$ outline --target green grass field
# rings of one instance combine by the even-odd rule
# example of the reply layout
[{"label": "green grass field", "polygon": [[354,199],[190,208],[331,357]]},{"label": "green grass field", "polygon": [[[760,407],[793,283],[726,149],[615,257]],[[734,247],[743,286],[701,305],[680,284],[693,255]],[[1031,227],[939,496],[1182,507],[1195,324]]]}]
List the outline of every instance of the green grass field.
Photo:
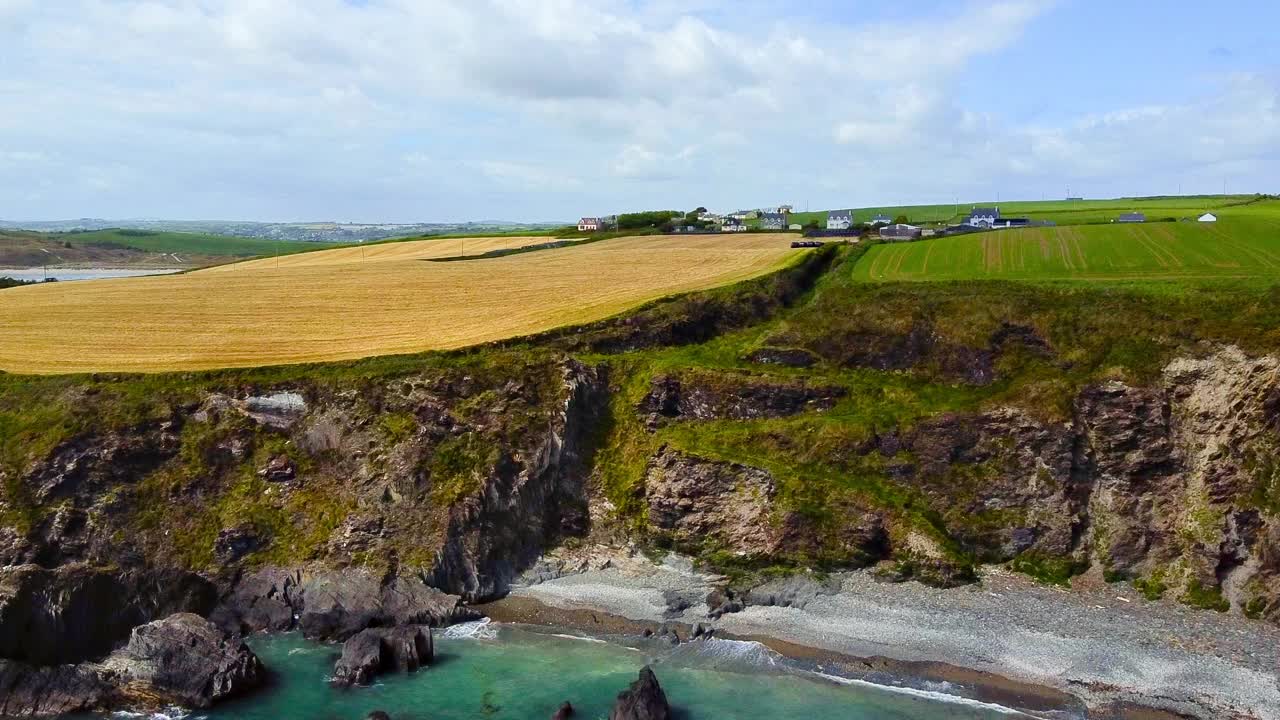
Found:
[{"label": "green grass field", "polygon": [[131,248],[147,252],[184,254],[188,253],[211,256],[244,257],[292,253],[332,247],[330,244],[292,241],[277,241],[262,239],[198,233],[168,232],[111,229],[98,231],[63,233],[41,233],[43,238],[59,242],[69,242],[75,245],[117,246]]},{"label": "green grass field", "polygon": [[[1108,223],[1123,213],[1134,211],[1145,212],[1149,219],[1196,216],[1210,210],[1214,211],[1253,204],[1258,198],[1253,195],[1222,195],[1149,198],[1089,199],[1077,201],[1018,201],[1004,202],[986,201],[955,204],[860,208],[854,209],[854,220],[859,223],[868,222],[878,213],[894,218],[904,214],[914,224],[954,223],[964,219],[973,206],[999,206],[1003,215],[1029,217],[1036,220],[1051,220],[1061,225]],[[793,213],[791,222],[803,224],[813,221],[825,223],[827,211]]]},{"label": "green grass field", "polygon": [[1108,224],[1006,230],[875,246],[855,266],[854,277],[864,282],[996,279],[1149,281],[1154,280],[1280,280],[1280,201],[1268,201],[1221,209],[1219,223],[1157,222],[1130,225]]}]

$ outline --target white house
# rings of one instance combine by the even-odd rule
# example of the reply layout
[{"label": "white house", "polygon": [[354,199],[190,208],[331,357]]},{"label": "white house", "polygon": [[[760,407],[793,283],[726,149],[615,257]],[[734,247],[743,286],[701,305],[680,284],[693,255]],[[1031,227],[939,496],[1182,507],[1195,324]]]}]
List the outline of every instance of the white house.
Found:
[{"label": "white house", "polygon": [[1206,213],[1199,217],[1197,221],[1204,223],[1210,223],[1217,222],[1218,219],[1216,215],[1211,213]]},{"label": "white house", "polygon": [[973,227],[992,228],[1000,218],[1000,212],[998,207],[983,208],[981,207],[974,207],[964,224]]},{"label": "white house", "polygon": [[742,221],[732,217],[726,218],[721,228],[721,232],[745,232],[748,228]]},{"label": "white house", "polygon": [[879,224],[888,225],[893,223],[893,218],[883,213],[877,213],[871,220],[871,224]]},{"label": "white house", "polygon": [[598,231],[601,226],[601,222],[599,218],[591,217],[582,217],[578,224],[578,232],[591,232]]},{"label": "white house", "polygon": [[761,213],[760,218],[760,224],[762,229],[769,230],[781,230],[785,229],[788,223],[786,214],[782,213]]},{"label": "white house", "polygon": [[851,210],[840,210],[836,211],[830,211],[826,223],[826,229],[831,230],[840,231],[849,230],[853,224],[853,215]]}]

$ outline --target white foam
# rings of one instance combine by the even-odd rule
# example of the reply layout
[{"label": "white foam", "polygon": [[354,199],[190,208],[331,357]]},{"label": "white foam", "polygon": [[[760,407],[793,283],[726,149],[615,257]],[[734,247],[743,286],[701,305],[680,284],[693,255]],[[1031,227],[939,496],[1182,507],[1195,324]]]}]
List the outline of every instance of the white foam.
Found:
[{"label": "white foam", "polygon": [[479,620],[466,622],[448,627],[439,635],[443,638],[450,639],[469,639],[486,640],[497,639],[497,627],[492,626],[490,618],[483,618]]},{"label": "white foam", "polygon": [[570,634],[551,633],[550,636],[559,638],[582,641],[600,644],[609,644],[609,641],[603,639],[583,636]]},{"label": "white foam", "polygon": [[781,666],[784,662],[783,656],[759,642],[712,638],[691,641],[682,644],[673,650],[668,660],[686,665],[691,668],[720,670],[745,669],[772,669]]},{"label": "white foam", "polygon": [[998,704],[981,701],[952,694],[932,690],[890,685],[885,685],[864,680],[843,677],[815,671],[806,671],[813,675],[841,685],[869,688],[926,699],[933,701],[972,707],[1017,717],[1034,717],[1024,712]]}]

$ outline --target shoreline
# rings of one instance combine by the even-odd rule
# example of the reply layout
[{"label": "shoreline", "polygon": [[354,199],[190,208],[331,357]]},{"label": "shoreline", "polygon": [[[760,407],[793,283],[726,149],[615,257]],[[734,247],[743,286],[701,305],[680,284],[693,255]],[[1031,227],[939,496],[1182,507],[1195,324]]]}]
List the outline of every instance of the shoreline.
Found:
[{"label": "shoreline", "polygon": [[[889,690],[923,690],[914,684],[895,684],[887,678],[915,680],[920,684],[943,683],[970,691],[962,694],[925,690],[954,698],[957,702],[970,701],[999,706],[1024,714],[1064,712],[1083,714],[1085,709],[1075,696],[1044,686],[1021,682],[993,674],[939,663],[918,663],[899,661],[885,657],[855,657],[762,635],[742,635],[717,631],[714,638],[758,643],[796,663],[799,669],[824,678],[864,682]],[[659,622],[634,620],[600,610],[558,608],[533,598],[509,596],[500,600],[474,607],[493,622],[511,626],[583,632],[593,637],[620,637],[641,638],[646,630],[656,634],[663,626],[674,629],[686,643],[692,632],[692,625],[676,621]],[[1178,715],[1156,711],[1152,714],[1141,716],[1142,720],[1177,719]]]},{"label": "shoreline", "polygon": [[[839,576],[836,589],[799,600],[794,608],[753,604],[715,620],[708,619],[705,592],[723,579],[694,572],[687,560],[670,557],[660,565],[619,553],[598,554],[589,560],[573,559],[569,574],[547,573],[515,588],[505,599],[475,607],[495,621],[574,629],[595,634],[633,636],[668,625],[686,639],[694,622],[713,627],[717,637],[760,642],[783,656],[819,668],[835,668],[835,674],[892,686],[895,680],[950,684],[959,696],[1031,713],[1064,711],[1076,717],[1157,720],[1187,718],[1280,719],[1280,682],[1277,678],[1280,630],[1259,622],[1168,603],[1145,603],[1132,589],[1084,579],[1074,591],[1047,587],[1008,572],[987,570],[981,585],[940,591],[915,583],[886,583],[863,571]],[[668,598],[685,597],[673,613]]]}]

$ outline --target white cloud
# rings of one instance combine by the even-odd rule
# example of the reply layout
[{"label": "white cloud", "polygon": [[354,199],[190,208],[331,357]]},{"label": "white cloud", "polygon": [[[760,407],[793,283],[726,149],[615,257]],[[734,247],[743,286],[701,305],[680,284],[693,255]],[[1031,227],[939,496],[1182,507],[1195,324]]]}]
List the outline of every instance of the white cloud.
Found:
[{"label": "white cloud", "polygon": [[[978,0],[888,24],[788,18],[785,3],[651,0],[275,0],[66,0],[59,2],[0,0],[0,128],[9,154],[0,153],[0,199],[28,186],[31,166],[65,191],[16,208],[0,204],[0,216],[142,215],[304,218],[331,214],[371,220],[491,218],[499,201],[507,217],[576,217],[584,206],[597,212],[690,204],[766,205],[815,193],[835,205],[868,202],[979,192],[1004,178],[1097,177],[1191,167],[1250,166],[1280,148],[1276,79],[1255,74],[1224,78],[1218,95],[1176,104],[1071,109],[1077,117],[1046,126],[1019,123],[953,94],[950,88],[976,60],[1012,45],[1054,4],[1035,0]],[[38,153],[20,168],[14,152]]]}]

